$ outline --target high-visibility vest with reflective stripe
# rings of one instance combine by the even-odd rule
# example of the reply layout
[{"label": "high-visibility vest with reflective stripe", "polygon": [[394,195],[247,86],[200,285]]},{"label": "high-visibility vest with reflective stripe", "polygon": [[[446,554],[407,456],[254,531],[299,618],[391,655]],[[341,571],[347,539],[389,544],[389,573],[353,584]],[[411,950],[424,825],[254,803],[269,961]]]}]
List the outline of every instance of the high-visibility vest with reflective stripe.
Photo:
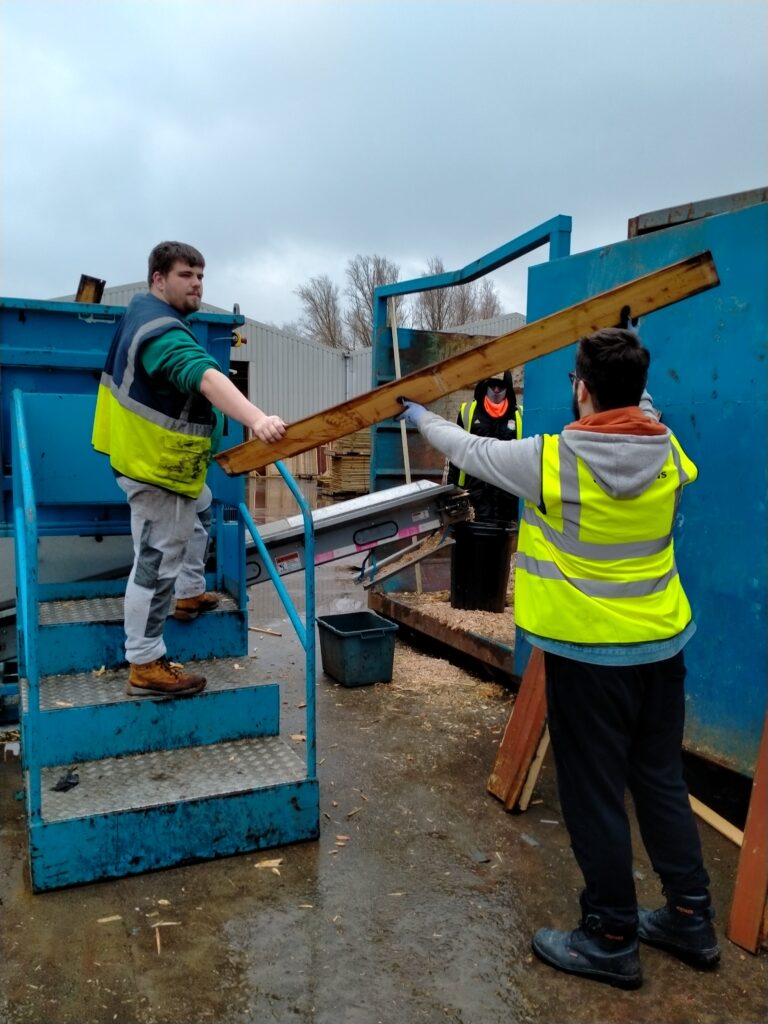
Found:
[{"label": "high-visibility vest with reflective stripe", "polygon": [[[469,411],[468,416],[465,420],[465,415],[467,407],[467,402],[462,403],[460,407],[460,414],[463,426],[466,431],[471,433],[471,426],[478,402],[474,399],[469,405]],[[522,411],[520,407],[516,406],[514,412],[516,435],[518,439],[522,437]],[[466,472],[462,469],[459,474],[457,483],[459,487],[464,487],[466,483]]]},{"label": "high-visibility vest with reflective stripe", "polygon": [[561,436],[544,435],[542,459],[542,510],[526,500],[520,528],[515,583],[516,624],[526,631],[555,640],[593,645],[641,643],[670,638],[681,632],[691,620],[691,610],[676,568],[672,531],[683,486],[695,480],[699,471],[672,435],[668,458],[656,479],[644,493],[632,498],[610,498],[593,479],[586,464],[564,445]]},{"label": "high-visibility vest with reflective stripe", "polygon": [[133,298],[112,345],[99,384],[92,439],[95,449],[110,456],[111,466],[119,473],[136,480],[147,482],[190,497],[198,497],[203,487],[210,459],[212,434],[215,421],[210,403],[200,395],[158,394],[141,367],[140,352],[149,340],[174,329],[184,330],[194,337],[173,308],[150,294]]}]

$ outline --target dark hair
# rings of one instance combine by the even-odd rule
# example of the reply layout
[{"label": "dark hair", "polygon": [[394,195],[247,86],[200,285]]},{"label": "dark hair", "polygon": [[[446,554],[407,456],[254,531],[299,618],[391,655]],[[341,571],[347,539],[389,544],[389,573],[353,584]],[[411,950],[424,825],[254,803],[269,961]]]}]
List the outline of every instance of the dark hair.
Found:
[{"label": "dark hair", "polygon": [[182,262],[193,267],[197,266],[204,267],[205,261],[201,253],[191,245],[175,241],[165,241],[156,245],[150,253],[148,263],[148,283],[151,287],[154,273],[158,272],[164,275],[168,273],[177,261]]},{"label": "dark hair", "polygon": [[638,405],[646,385],[650,354],[643,346],[636,332],[622,328],[605,328],[580,340],[576,358],[576,376],[585,383],[590,392],[596,411],[600,411],[628,406]]}]

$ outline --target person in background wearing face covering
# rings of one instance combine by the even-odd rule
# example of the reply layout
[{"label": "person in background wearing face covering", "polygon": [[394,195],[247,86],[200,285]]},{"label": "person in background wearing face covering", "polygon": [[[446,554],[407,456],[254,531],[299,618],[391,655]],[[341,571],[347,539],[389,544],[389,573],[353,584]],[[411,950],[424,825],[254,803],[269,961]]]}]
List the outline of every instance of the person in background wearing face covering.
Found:
[{"label": "person in background wearing face covering", "polygon": [[[508,441],[518,439],[522,436],[522,411],[517,404],[510,371],[505,371],[502,377],[484,379],[476,385],[472,403],[462,403],[456,422],[472,435]],[[470,474],[450,462],[447,482],[468,489],[473,508],[475,521],[507,526],[516,524],[518,517],[518,497],[507,491]]]}]

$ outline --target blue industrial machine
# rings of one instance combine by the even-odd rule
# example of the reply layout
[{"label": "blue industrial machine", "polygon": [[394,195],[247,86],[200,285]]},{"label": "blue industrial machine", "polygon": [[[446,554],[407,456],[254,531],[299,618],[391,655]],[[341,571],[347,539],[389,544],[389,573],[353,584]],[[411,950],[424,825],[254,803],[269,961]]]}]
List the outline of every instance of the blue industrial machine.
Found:
[{"label": "blue industrial machine", "polygon": [[[748,776],[754,769],[766,704],[766,365],[768,254],[768,190],[760,190],[645,215],[630,222],[629,239],[569,256],[570,218],[560,216],[454,273],[385,286],[376,291],[374,334],[374,384],[394,379],[393,336],[387,321],[387,298],[469,281],[548,241],[549,260],[529,269],[527,319],[529,323],[698,252],[712,251],[721,286],[643,317],[637,326],[652,355],[649,387],[664,419],[699,468],[699,480],[686,490],[676,525],[677,560],[699,629],[687,649],[687,749]],[[572,418],[567,373],[574,366],[574,345],[529,363],[525,369],[525,434],[557,432]],[[403,374],[436,362],[478,340],[399,329],[397,333]],[[404,471],[398,424],[389,421],[374,428],[370,489],[377,490],[401,479]],[[442,472],[442,458],[412,433],[410,459],[414,477],[436,477]],[[433,404],[432,409],[454,420],[456,401]],[[529,652],[518,637],[515,666],[521,673]]]},{"label": "blue industrial machine", "polygon": [[[753,194],[643,216],[631,223],[632,238],[553,263],[530,268],[527,317],[533,320],[697,252],[711,250],[720,280],[720,286],[642,318],[637,328],[652,357],[648,386],[663,418],[699,469],[699,479],[683,494],[675,534],[677,562],[699,629],[685,650],[688,671],[686,745],[691,751],[749,776],[754,770],[766,706],[766,483],[767,367],[768,206],[765,189]],[[567,372],[575,365],[572,347],[531,363],[526,369],[526,431],[555,432],[571,417]]]},{"label": "blue industrial machine", "polygon": [[[213,494],[213,552],[207,584],[222,595],[220,607],[189,626],[169,619],[166,632],[170,653],[183,660],[199,660],[209,681],[206,691],[186,699],[124,696],[126,670],[123,659],[122,598],[125,582],[77,564],[69,578],[46,579],[39,566],[43,542],[59,537],[63,551],[85,538],[107,544],[130,533],[127,504],[106,458],[92,451],[90,437],[98,379],[122,307],[2,299],[0,303],[0,456],[0,535],[14,538],[19,712],[32,887],[38,891],[317,837],[319,830],[319,794],[316,774],[314,574],[305,573],[305,621],[293,606],[245,505],[242,478],[228,477],[214,465],[208,477]],[[245,533],[251,537],[295,627],[306,656],[306,756],[300,757],[280,739],[278,684],[254,679],[248,656]],[[239,315],[199,314],[191,318],[195,335],[226,371],[233,328],[244,320]],[[310,509],[287,470],[277,465],[300,507],[307,564],[314,564],[314,535]],[[231,428],[225,444],[239,443],[242,431]],[[0,702],[11,699],[13,684],[5,683]]]}]

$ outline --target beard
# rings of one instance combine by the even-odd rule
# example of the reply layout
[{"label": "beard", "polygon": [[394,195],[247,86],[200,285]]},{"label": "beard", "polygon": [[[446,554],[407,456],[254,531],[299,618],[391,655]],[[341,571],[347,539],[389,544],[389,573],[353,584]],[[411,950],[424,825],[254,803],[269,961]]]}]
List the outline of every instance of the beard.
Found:
[{"label": "beard", "polygon": [[574,421],[579,420],[581,416],[577,399],[576,395],[574,390],[572,397],[572,412]]}]

